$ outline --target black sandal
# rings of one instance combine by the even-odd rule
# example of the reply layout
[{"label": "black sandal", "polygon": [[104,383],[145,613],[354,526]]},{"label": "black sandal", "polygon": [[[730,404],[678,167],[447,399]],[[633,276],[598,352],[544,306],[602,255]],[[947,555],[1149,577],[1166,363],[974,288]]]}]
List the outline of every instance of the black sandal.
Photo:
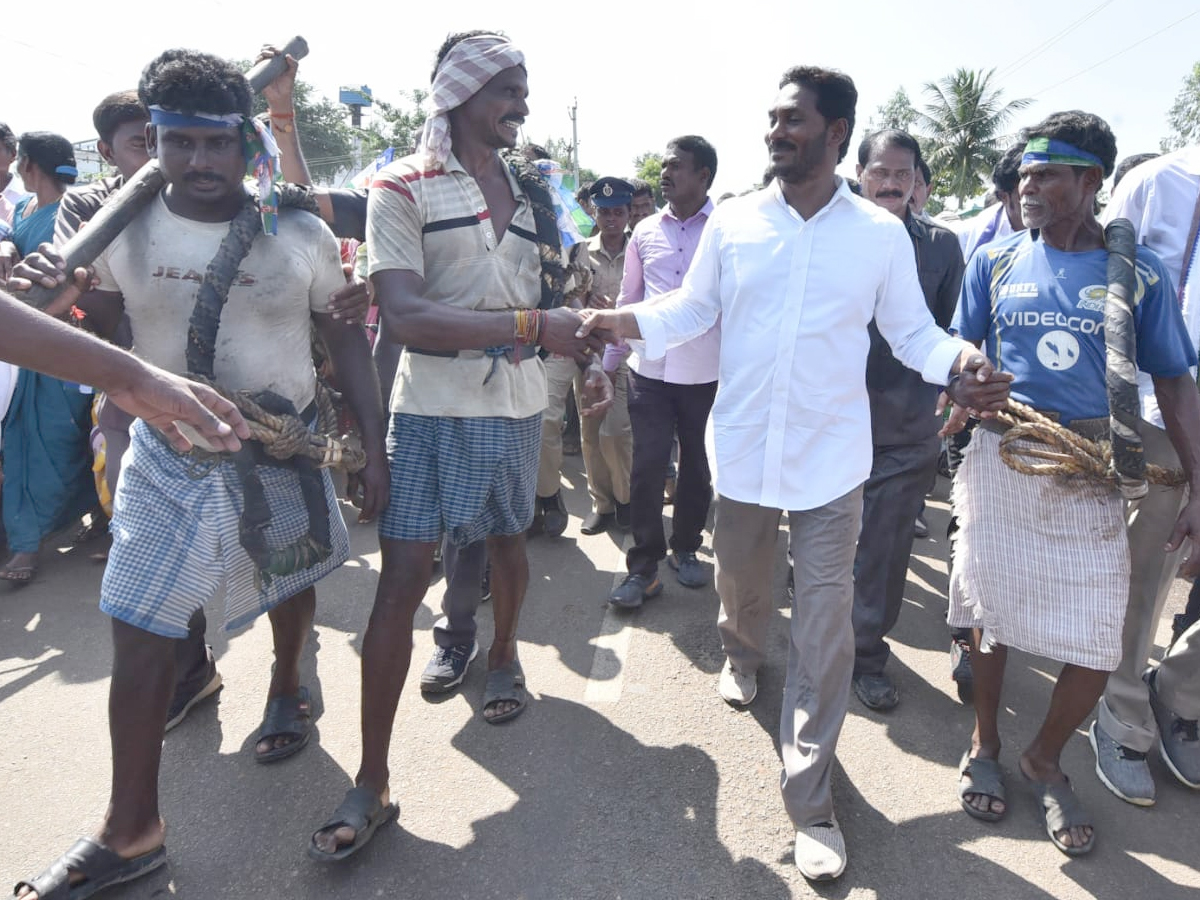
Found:
[{"label": "black sandal", "polygon": [[[122,857],[93,838],[81,838],[44,871],[33,879],[18,882],[13,889],[14,896],[19,894],[24,887],[36,893],[40,900],[83,900],[109,887],[138,879],[163,866],[167,862],[165,846],[161,846],[143,855],[129,859]],[[83,875],[85,880],[73,885],[69,881],[72,872]]]},{"label": "black sandal", "polygon": [[[258,763],[269,763],[279,761],[294,755],[306,746],[312,731],[312,713],[309,690],[301,685],[295,696],[278,696],[268,701],[256,743],[254,758]],[[257,743],[271,738],[293,735],[296,739],[285,745],[260,753],[257,749]]]}]

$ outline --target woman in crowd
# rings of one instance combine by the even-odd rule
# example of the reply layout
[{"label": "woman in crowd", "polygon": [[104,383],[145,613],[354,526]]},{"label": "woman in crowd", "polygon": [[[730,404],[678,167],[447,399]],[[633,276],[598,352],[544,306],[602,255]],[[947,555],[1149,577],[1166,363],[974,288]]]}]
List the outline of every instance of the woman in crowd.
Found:
[{"label": "woman in crowd", "polygon": [[[44,538],[74,521],[97,504],[90,466],[91,459],[87,443],[90,426],[91,389],[22,369],[3,423],[4,465],[3,516],[11,557],[0,570],[0,578],[18,583],[28,583],[36,574],[38,549]],[[61,136],[46,132],[29,132],[20,137],[16,170],[32,195],[17,204],[13,224],[14,240],[21,257],[35,251],[41,242],[51,241],[59,200],[78,175],[71,143]]]}]

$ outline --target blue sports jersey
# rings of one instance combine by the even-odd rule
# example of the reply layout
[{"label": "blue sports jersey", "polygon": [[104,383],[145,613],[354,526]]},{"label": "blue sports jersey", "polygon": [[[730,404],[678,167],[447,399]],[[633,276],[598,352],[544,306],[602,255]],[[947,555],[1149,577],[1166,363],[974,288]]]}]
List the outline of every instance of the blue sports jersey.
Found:
[{"label": "blue sports jersey", "polygon": [[[1107,417],[1109,412],[1105,381],[1104,307],[1107,288],[1107,250],[1066,253],[1049,246],[1028,231],[981,248],[969,262],[952,328],[967,341],[986,341],[985,350],[997,369],[1013,373],[1012,397],[1037,409],[1056,411],[1064,424],[1079,418]],[[1135,317],[1138,369],[1151,375],[1168,377],[1186,374],[1196,362],[1196,352],[1189,341],[1169,276],[1156,254],[1141,245],[1137,249],[1137,281]]]}]

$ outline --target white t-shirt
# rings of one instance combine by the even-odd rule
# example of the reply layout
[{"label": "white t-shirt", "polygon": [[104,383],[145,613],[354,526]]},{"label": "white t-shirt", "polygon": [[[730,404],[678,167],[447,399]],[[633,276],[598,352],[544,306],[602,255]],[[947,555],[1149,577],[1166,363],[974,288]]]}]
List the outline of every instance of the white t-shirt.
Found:
[{"label": "white t-shirt", "polygon": [[[326,313],[329,295],[345,285],[337,242],[323,222],[308,213],[284,208],[279,214],[278,236],[258,235],[231,286],[217,335],[214,371],[217,382],[227,390],[269,390],[291,400],[299,412],[314,399],[315,382],[310,339],[310,312]],[[229,229],[228,223],[203,223],[173,215],[161,194],[106,249],[94,266],[101,290],[121,292],[132,327],[133,351],[140,357],[171,372],[186,374],[186,347],[189,323],[203,276]]]}]

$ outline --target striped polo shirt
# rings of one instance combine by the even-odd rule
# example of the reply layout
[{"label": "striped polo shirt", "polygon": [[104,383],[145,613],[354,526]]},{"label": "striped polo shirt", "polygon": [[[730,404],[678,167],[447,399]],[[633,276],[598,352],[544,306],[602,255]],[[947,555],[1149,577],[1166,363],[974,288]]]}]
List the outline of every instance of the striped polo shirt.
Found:
[{"label": "striped polo shirt", "polygon": [[[412,155],[391,163],[376,173],[369,192],[366,237],[369,275],[386,270],[410,270],[423,278],[423,296],[430,301],[476,310],[535,308],[540,300],[540,266],[532,207],[511,172],[505,171],[518,206],[506,233],[498,240],[483,195],[474,179],[452,154],[442,169],[426,170],[420,156]],[[454,359],[404,352],[398,367],[391,400],[391,412],[430,416],[523,418],[542,412],[547,402],[544,367],[536,357],[515,365],[503,360],[486,386],[483,382],[493,364],[481,351],[463,351]]]}]

